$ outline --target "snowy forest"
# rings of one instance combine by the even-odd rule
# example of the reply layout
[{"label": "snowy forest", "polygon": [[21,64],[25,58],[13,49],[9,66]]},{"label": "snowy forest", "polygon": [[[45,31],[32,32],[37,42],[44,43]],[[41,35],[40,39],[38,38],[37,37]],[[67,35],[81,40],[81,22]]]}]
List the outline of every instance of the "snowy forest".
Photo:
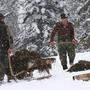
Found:
[{"label": "snowy forest", "polygon": [[37,50],[41,54],[45,56],[47,56],[50,52],[54,51],[55,48],[53,48],[49,45],[50,35],[56,22],[60,20],[60,14],[64,12],[65,13],[66,13],[70,21],[74,24],[75,32],[75,38],[78,39],[79,43],[79,44],[76,49],[78,53],[79,52],[86,51],[90,51],[90,0],[0,0],[0,13],[4,14],[5,18],[5,22],[10,28],[13,32],[13,36],[14,44],[13,46],[16,52],[16,50],[24,49],[33,50]]},{"label": "snowy forest", "polygon": [[[3,49],[0,51],[1,53],[0,64],[0,78],[3,79],[0,83],[0,90],[18,90],[22,89],[23,90],[27,89],[34,90],[38,89],[39,90],[90,90],[90,0],[0,0],[0,13],[2,13],[5,17],[2,18],[9,27],[11,31],[13,38],[13,49],[9,47],[8,54],[9,55],[5,55],[5,61],[4,59],[4,55],[6,52],[4,54],[1,51],[4,51]],[[57,36],[55,37],[55,41],[56,41],[55,45],[51,45],[50,41],[51,35],[51,33],[56,23],[61,20],[60,15],[64,12],[68,18],[70,22],[72,22],[74,26],[75,38],[78,42],[76,46],[76,52],[75,60],[73,57],[72,60],[74,60],[74,63],[70,63],[70,56],[74,57],[75,56],[68,53],[67,52],[68,56],[67,58],[66,55],[62,54],[62,56],[57,52]],[[62,59],[59,57],[66,57],[65,58],[67,67],[63,68],[64,62],[62,66]],[[2,43],[1,48],[4,47]],[[72,54],[74,54],[72,50]]]}]

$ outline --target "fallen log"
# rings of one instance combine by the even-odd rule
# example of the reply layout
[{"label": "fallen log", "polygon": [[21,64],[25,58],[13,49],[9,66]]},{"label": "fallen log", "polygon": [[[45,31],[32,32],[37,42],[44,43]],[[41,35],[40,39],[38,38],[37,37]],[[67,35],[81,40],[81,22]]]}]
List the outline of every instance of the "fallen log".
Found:
[{"label": "fallen log", "polygon": [[73,75],[73,80],[78,80],[89,81],[90,79],[90,73],[85,73],[87,74],[82,74],[74,76]]}]

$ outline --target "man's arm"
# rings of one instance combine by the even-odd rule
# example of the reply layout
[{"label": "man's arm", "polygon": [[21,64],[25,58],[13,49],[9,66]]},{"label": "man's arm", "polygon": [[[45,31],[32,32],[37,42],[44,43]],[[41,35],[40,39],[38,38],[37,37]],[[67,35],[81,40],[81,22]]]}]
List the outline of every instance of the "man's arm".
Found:
[{"label": "man's arm", "polygon": [[13,35],[11,30],[7,25],[7,33],[9,37],[9,40],[10,48],[14,47],[13,46]]},{"label": "man's arm", "polygon": [[58,24],[57,22],[51,34],[50,42],[53,42],[54,40],[54,38],[56,34],[59,30],[60,29]]},{"label": "man's arm", "polygon": [[8,55],[13,55],[13,35],[11,30],[7,25],[7,34],[9,38],[8,37],[9,41],[8,44],[9,42],[9,47],[7,51],[8,53]]},{"label": "man's arm", "polygon": [[71,24],[71,32],[70,33],[72,41],[73,44],[76,45],[78,44],[78,42],[75,38],[74,27],[72,23]]},{"label": "man's arm", "polygon": [[70,24],[71,28],[70,34],[71,36],[72,41],[74,38],[74,34],[75,36],[74,31],[74,27],[72,23],[70,23],[71,25]]}]

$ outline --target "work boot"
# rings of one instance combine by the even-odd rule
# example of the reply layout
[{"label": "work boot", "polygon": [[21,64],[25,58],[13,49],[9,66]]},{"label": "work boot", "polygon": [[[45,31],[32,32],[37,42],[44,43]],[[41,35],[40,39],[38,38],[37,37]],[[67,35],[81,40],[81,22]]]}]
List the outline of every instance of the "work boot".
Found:
[{"label": "work boot", "polygon": [[70,66],[70,68],[75,64],[71,63]]},{"label": "work boot", "polygon": [[8,74],[7,79],[8,77],[7,82],[11,83],[10,82],[15,79],[14,78],[13,76],[9,76]]},{"label": "work boot", "polygon": [[1,82],[0,80],[0,86],[4,83],[3,79]]},{"label": "work boot", "polygon": [[63,65],[63,70],[64,70],[68,69],[67,65]]}]

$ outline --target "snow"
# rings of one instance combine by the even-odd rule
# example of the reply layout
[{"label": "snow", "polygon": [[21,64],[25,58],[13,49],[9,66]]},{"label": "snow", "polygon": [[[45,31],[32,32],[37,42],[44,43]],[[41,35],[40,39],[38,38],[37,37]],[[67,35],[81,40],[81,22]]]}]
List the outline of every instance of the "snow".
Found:
[{"label": "snow", "polygon": [[46,9],[44,8],[42,8],[41,11],[42,14],[44,14]]},{"label": "snow", "polygon": [[89,18],[87,19],[86,20],[86,21],[90,21],[90,18]]},{"label": "snow", "polygon": [[[17,82],[17,83],[15,82],[3,84],[4,85],[0,86],[0,90],[18,90],[22,89],[20,90],[26,90],[24,89],[29,90],[90,90],[90,81],[86,82],[87,81],[76,81],[78,80],[73,81],[72,76],[76,74],[87,72],[90,72],[90,70],[81,72],[77,72],[71,73],[64,71],[62,69],[59,59],[58,55],[56,58],[56,61],[53,65],[52,71],[51,72],[53,76],[48,79],[41,80],[39,81],[35,80],[31,81],[23,80]],[[82,59],[83,60],[90,60],[90,52],[86,52],[82,53],[77,53],[76,55],[75,62],[77,62],[77,61]]]},{"label": "snow", "polygon": [[61,7],[65,6],[66,2],[65,1],[61,1],[59,2],[60,6]]},{"label": "snow", "polygon": [[37,3],[41,2],[41,0],[36,0],[36,4]]},{"label": "snow", "polygon": [[33,22],[32,25],[33,30],[37,30],[36,31],[39,35],[40,31],[37,26],[37,23]]}]

